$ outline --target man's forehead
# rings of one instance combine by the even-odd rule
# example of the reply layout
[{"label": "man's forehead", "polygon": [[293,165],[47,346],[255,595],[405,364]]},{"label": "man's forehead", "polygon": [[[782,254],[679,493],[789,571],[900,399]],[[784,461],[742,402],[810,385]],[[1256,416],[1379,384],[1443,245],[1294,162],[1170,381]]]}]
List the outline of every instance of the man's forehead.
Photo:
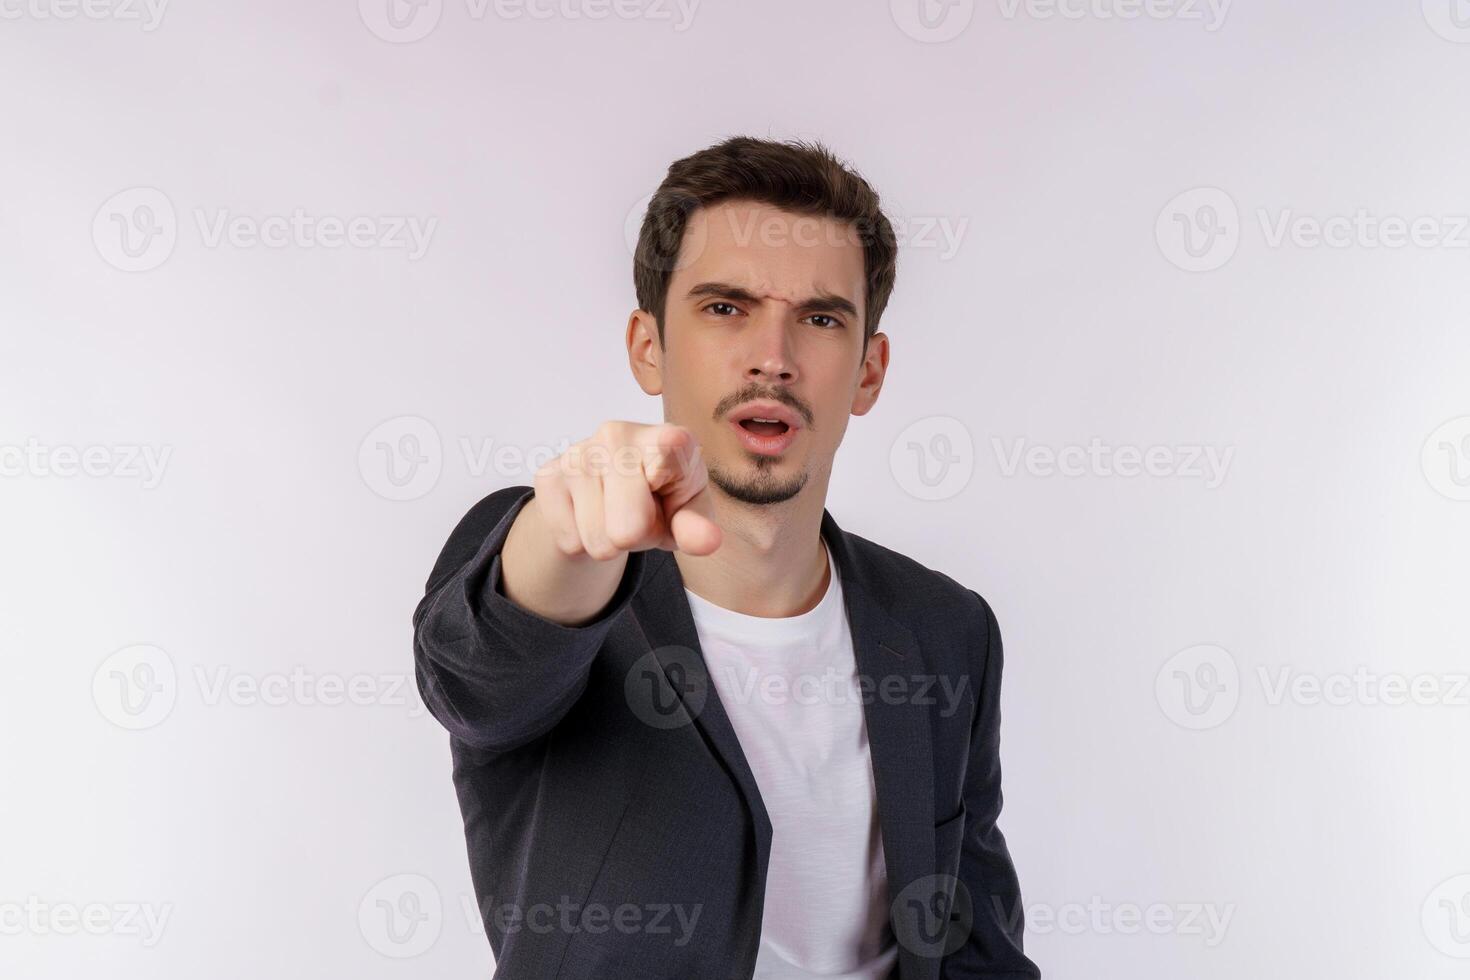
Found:
[{"label": "man's forehead", "polygon": [[822,293],[846,296],[860,303],[865,273],[865,252],[859,244],[833,219],[785,212],[768,205],[743,202],[723,202],[710,208],[702,208],[691,216],[671,291],[679,293],[696,283],[713,282],[728,283],[762,299],[796,304]]}]

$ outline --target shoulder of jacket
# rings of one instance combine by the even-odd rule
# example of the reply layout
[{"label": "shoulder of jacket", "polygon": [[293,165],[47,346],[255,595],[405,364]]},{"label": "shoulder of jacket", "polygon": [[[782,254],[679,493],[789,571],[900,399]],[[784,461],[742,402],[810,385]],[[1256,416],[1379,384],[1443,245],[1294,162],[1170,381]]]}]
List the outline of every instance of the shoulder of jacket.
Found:
[{"label": "shoulder of jacket", "polygon": [[894,616],[909,624],[936,616],[958,616],[973,620],[972,626],[983,630],[992,614],[989,605],[978,593],[960,583],[948,574],[930,567],[911,557],[852,533],[843,531],[854,563],[873,593],[873,598],[884,604]]}]

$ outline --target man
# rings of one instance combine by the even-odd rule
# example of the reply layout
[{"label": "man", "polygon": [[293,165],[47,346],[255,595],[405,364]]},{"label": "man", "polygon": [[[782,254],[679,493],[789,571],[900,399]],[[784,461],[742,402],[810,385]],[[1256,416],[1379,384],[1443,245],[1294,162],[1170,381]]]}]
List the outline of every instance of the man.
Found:
[{"label": "man", "polygon": [[896,239],[871,187],[819,145],[733,138],[674,163],[648,206],[635,256],[636,309],[625,332],[631,370],[645,393],[662,396],[664,425],[609,421],[536,473],[533,486],[501,489],[477,503],[450,536],[414,616],[417,680],[427,706],[448,731],[475,888],[501,980],[1037,978],[1040,972],[1023,953],[1017,879],[1000,829],[999,702],[1003,647],[994,615],[981,597],[938,572],[840,529],[824,506],[833,460],[849,418],[874,406],[889,362],[889,338],[875,330],[895,280]]}]

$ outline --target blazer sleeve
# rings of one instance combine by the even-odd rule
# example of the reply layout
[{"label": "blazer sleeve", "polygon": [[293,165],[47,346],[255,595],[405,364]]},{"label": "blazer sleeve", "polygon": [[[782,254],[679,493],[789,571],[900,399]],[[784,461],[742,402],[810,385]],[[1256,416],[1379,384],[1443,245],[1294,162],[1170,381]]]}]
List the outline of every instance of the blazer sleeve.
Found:
[{"label": "blazer sleeve", "polygon": [[641,585],[646,552],[630,553],[622,580],[608,604],[596,619],[578,626],[566,626],[538,616],[509,600],[502,591],[502,549],[512,524],[535,491],[532,487],[514,486],[491,493],[472,508],[453,530],[437,561],[413,616],[414,658],[417,687],[430,713],[456,738],[479,750],[498,752],[511,750],[547,733],[560,721],[584,691],[594,660],[612,624]]},{"label": "blazer sleeve", "polygon": [[959,886],[967,890],[973,911],[973,926],[965,943],[942,960],[941,980],[1040,980],[1040,970],[1023,952],[1024,917],[1017,874],[998,823],[1002,805],[1000,753],[1000,697],[1003,657],[1002,642],[997,620],[989,604],[972,590],[983,610],[985,626],[983,657],[976,674],[978,681],[977,703],[963,792],[967,814],[961,848]]}]

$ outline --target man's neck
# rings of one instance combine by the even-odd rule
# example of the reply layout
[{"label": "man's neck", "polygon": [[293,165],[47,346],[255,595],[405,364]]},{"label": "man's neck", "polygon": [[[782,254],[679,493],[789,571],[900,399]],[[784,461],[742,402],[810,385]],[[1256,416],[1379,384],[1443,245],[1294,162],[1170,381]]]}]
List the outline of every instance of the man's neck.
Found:
[{"label": "man's neck", "polygon": [[715,516],[725,535],[718,551],[708,556],[693,556],[677,551],[673,553],[686,589],[723,608],[747,615],[765,617],[791,617],[811,610],[821,601],[829,585],[828,559],[821,536],[822,504],[820,496],[803,494],[781,505],[751,506],[714,493]]}]

